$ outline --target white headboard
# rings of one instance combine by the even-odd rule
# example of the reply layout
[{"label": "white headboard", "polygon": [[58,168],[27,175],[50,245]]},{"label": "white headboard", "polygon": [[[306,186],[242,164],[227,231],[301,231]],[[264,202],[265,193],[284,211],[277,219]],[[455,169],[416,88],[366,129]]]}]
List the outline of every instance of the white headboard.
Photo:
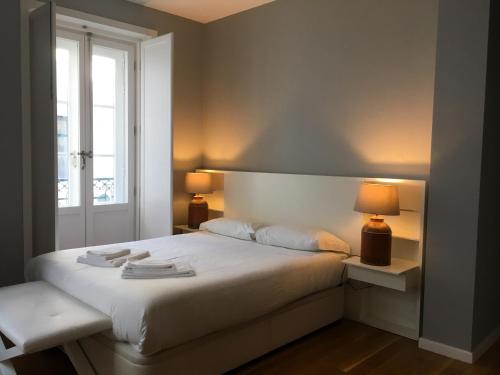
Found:
[{"label": "white headboard", "polygon": [[[224,212],[224,216],[250,219],[256,222],[293,224],[320,227],[333,232],[346,241],[352,246],[353,254],[359,254],[361,228],[370,216],[353,211],[353,207],[359,185],[362,181],[379,180],[371,178],[284,174],[228,171],[207,171],[214,174],[215,193],[207,196],[210,208]],[[399,245],[392,247],[400,253],[394,255],[421,261],[425,198],[425,180],[390,180],[384,179],[384,182],[399,185],[401,216],[385,216],[386,222],[392,227],[394,241]]]}]

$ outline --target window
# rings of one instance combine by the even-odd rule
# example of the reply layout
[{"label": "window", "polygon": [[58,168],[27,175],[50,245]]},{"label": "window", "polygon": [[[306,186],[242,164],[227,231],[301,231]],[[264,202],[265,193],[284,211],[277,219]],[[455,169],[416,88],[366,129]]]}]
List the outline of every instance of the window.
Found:
[{"label": "window", "polygon": [[58,203],[60,207],[78,206],[80,203],[80,175],[78,153],[80,140],[79,89],[79,42],[72,40],[61,38],[57,38],[56,59],[57,65],[57,149],[58,171]]},{"label": "window", "polygon": [[111,48],[94,45],[92,57],[93,107],[93,159],[94,171],[93,192],[94,204],[111,203],[127,203],[127,146],[127,113],[126,109],[127,97],[127,52]]}]

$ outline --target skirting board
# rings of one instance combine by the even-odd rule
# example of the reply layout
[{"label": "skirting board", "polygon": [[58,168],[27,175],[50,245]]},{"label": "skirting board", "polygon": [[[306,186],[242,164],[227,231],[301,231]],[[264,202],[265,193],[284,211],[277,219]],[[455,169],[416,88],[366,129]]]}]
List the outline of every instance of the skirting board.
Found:
[{"label": "skirting board", "polygon": [[451,346],[424,338],[420,338],[418,342],[419,348],[433,352],[447,357],[461,361],[467,363],[473,363],[473,356],[472,352]]},{"label": "skirting board", "polygon": [[500,325],[488,335],[472,352],[444,344],[424,338],[419,338],[419,348],[452,358],[470,364],[474,363],[497,341],[500,337]]}]

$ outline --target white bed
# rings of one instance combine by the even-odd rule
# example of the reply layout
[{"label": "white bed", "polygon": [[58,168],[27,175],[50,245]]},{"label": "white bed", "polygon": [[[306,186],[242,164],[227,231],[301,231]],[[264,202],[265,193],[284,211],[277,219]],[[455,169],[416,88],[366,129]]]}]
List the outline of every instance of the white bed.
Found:
[{"label": "white bed", "polygon": [[76,263],[77,256],[83,254],[87,249],[66,250],[43,255],[32,260],[27,267],[27,279],[32,280],[44,280],[111,317],[113,324],[113,332],[107,335],[114,340],[131,343],[135,351],[146,356],[160,352],[216,332],[237,326],[274,312],[303,298],[339,285],[343,267],[341,261],[344,256],[330,252],[308,252],[261,245],[253,241],[246,241],[204,232],[139,241],[120,245],[127,248],[150,251],[153,258],[166,259],[174,258],[191,264],[197,273],[196,277],[158,280],[124,280],[120,278],[121,268],[99,268]]},{"label": "white bed", "polygon": [[[132,249],[148,250],[157,258],[175,258],[191,263],[198,275],[192,278],[157,280],[121,280],[119,269],[100,269],[75,263],[76,257],[87,249],[78,249],[52,253],[32,260],[26,271],[29,280],[44,280],[111,317],[114,331],[79,339],[77,345],[84,351],[84,357],[69,353],[71,360],[82,363],[89,374],[124,374],[133,375],[166,374],[218,374],[227,371],[344,317],[344,287],[339,284],[343,275],[342,255],[330,252],[308,252],[268,246],[211,234],[197,233],[135,242],[123,245]],[[225,217],[246,218],[255,222],[282,223],[320,227],[333,232],[350,244],[354,254],[359,254],[360,230],[366,218],[352,209],[358,187],[365,178],[211,171],[222,189],[209,197],[209,206],[223,212]],[[395,234],[406,244],[395,249],[397,256],[421,262],[425,191],[425,181],[399,180],[402,216],[387,218]],[[409,311],[411,332],[418,335],[419,287],[403,298],[370,287],[378,306],[385,304],[391,307],[381,309],[382,316],[399,314],[401,308]],[[350,316],[369,304],[371,299],[351,300],[348,293],[346,300]],[[373,319],[362,309],[361,321],[378,326],[381,319]]]}]

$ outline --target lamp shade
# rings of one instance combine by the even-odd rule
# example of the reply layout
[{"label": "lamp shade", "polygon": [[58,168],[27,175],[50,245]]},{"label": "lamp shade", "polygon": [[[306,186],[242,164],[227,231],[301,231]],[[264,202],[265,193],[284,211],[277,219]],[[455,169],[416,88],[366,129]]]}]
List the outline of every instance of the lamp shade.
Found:
[{"label": "lamp shade", "polygon": [[393,185],[380,184],[372,182],[364,182],[360,184],[359,190],[355,204],[354,210],[359,212],[383,215],[393,215],[395,216],[400,215],[399,200],[399,194],[398,187]]},{"label": "lamp shade", "polygon": [[206,194],[212,192],[211,187],[211,177],[209,173],[197,172],[191,172],[186,174],[186,191],[190,193],[199,194]]}]

